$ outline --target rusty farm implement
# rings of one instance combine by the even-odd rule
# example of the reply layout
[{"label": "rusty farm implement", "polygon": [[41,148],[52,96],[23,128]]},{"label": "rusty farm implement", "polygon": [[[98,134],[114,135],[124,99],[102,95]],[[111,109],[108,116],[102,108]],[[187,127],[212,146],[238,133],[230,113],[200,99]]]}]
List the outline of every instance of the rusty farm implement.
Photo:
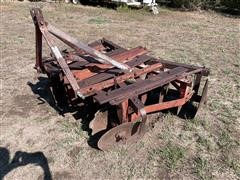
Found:
[{"label": "rusty farm implement", "polygon": [[[36,40],[36,63],[35,67],[37,71],[46,74],[51,83],[51,92],[54,98],[56,106],[61,106],[63,103],[68,106],[84,106],[87,104],[93,105],[97,104],[98,110],[104,109],[108,113],[112,115],[108,118],[96,118],[91,121],[89,126],[92,130],[92,134],[97,134],[104,131],[97,143],[98,148],[102,150],[107,150],[115,145],[135,142],[142,136],[146,130],[147,122],[147,114],[175,108],[177,112],[183,111],[184,107],[187,103],[194,103],[196,110],[193,114],[196,114],[199,108],[206,102],[207,98],[208,82],[207,78],[209,71],[207,68],[168,61],[147,55],[147,49],[142,47],[138,47],[128,50],[104,38],[88,44],[85,44],[58,29],[44,20],[41,10],[36,7],[30,11],[35,26]],[[51,56],[47,58],[42,58],[42,38],[44,38],[51,51]],[[56,45],[53,37],[59,39],[72,49],[66,50],[60,51]],[[205,82],[201,85],[204,80]]]}]

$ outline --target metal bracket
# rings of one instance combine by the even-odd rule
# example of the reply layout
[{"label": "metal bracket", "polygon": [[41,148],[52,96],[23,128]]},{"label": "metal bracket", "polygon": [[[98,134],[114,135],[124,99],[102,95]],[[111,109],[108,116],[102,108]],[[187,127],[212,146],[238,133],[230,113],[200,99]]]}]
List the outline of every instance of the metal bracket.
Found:
[{"label": "metal bracket", "polygon": [[139,113],[140,113],[141,118],[142,118],[140,127],[139,132],[140,134],[141,132],[144,127],[146,123],[147,118],[147,114],[144,108],[144,104],[136,97],[132,97],[134,98],[130,98],[129,101],[130,105],[133,109],[136,114]]},{"label": "metal bracket", "polygon": [[140,113],[143,117],[144,120],[146,115],[146,113],[141,109],[144,109],[144,105],[143,104],[137,97],[132,97],[134,98],[130,98],[130,104],[134,111],[136,113],[140,112]]}]

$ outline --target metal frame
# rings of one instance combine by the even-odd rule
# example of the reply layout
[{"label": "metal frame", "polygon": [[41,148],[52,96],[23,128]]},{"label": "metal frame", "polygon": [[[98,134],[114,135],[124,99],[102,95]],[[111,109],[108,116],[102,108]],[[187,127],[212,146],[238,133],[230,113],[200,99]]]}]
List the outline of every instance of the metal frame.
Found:
[{"label": "metal frame", "polygon": [[[117,107],[117,113],[119,120],[119,124],[133,122],[140,118],[141,128],[145,125],[147,118],[147,114],[177,107],[179,112],[184,104],[190,101],[201,103],[206,101],[206,89],[203,95],[199,95],[198,93],[202,77],[210,75],[208,68],[173,62],[155,58],[147,55],[147,49],[142,47],[138,47],[128,50],[104,38],[87,45],[63,32],[45,21],[40,9],[35,8],[30,11],[35,26],[36,42],[36,63],[35,67],[38,72],[46,73],[52,81],[56,81],[52,76],[57,76],[57,85],[61,84],[64,89],[70,105],[80,101],[84,101],[85,98],[90,98],[96,103],[103,105],[109,105]],[[46,41],[50,49],[53,56],[47,59],[42,59],[42,36]],[[55,44],[53,36],[61,40],[74,50],[69,51],[60,51]],[[166,100],[167,88],[171,85],[178,94],[174,99]],[[155,102],[149,103],[148,101],[153,93],[157,94],[158,98],[153,98]],[[118,126],[112,122],[113,126]],[[56,89],[53,94],[57,92]]]}]

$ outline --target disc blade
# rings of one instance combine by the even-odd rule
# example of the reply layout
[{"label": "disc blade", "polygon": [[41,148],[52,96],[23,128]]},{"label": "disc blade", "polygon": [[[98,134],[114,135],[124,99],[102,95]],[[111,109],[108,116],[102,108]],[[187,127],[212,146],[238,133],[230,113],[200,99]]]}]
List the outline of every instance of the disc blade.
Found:
[{"label": "disc blade", "polygon": [[92,135],[93,135],[103,130],[107,129],[107,114],[106,110],[105,112],[98,111],[97,113],[96,111],[95,117],[89,124],[89,128],[92,129]]},{"label": "disc blade", "polygon": [[124,123],[113,128],[108,131],[99,139],[98,144],[98,148],[104,151],[106,151],[116,146],[121,145],[127,144],[134,143],[139,139],[145,134],[146,130],[145,125],[143,129],[142,127],[140,132],[141,122],[126,122],[128,123]]}]

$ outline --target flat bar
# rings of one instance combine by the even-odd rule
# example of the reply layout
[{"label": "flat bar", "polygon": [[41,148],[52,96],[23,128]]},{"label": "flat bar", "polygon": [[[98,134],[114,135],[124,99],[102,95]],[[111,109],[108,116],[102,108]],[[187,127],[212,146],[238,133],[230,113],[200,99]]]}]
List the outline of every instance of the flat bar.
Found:
[{"label": "flat bar", "polygon": [[[170,61],[164,60],[161,58],[159,58],[159,62],[160,62],[167,68],[183,67],[189,69],[189,71],[194,71],[194,73],[201,72],[202,72],[204,76],[208,76],[209,74],[209,69],[208,69],[204,67],[200,67],[192,65],[191,65],[180,63]],[[197,71],[198,70],[200,71]]]},{"label": "flat bar", "polygon": [[145,67],[147,68],[133,70],[132,72],[126,73],[117,77],[113,79],[113,78],[96,84],[90,85],[84,88],[81,88],[81,92],[86,96],[92,95],[94,93],[100,90],[113,86],[114,84],[118,84],[123,82],[127,80],[127,79],[136,78],[142,75],[153,71],[158,69],[162,67],[162,65],[161,63],[157,63],[157,64],[152,65]]},{"label": "flat bar", "polygon": [[49,32],[67,44],[71,47],[77,50],[83,50],[91,55],[95,56],[98,58],[94,58],[101,63],[111,64],[112,65],[118,68],[126,71],[130,71],[130,67],[122,63],[118,62],[111,58],[103,54],[87,45],[65,33],[64,32],[49,24],[48,25],[47,27]]},{"label": "flat bar", "polygon": [[[113,67],[111,65],[105,64],[101,64],[92,62],[88,62],[91,60],[87,60],[79,56],[72,54],[67,57],[67,59],[74,61],[80,61],[78,62],[69,63],[69,67],[72,69],[86,69],[83,71],[84,70],[79,70],[79,72],[73,72],[78,74],[78,77],[82,76],[86,77],[84,79],[82,78],[78,78],[82,80],[77,82],[80,82],[85,79],[89,78],[103,72],[100,71],[108,71],[108,73],[113,74],[115,74],[123,71],[119,69],[116,69],[115,67],[114,72],[112,71]],[[137,56],[141,55],[146,53],[146,49],[141,47],[137,47],[129,50],[123,50],[126,52],[122,52],[116,53],[116,54],[112,56],[116,58],[115,59],[120,61],[127,57],[126,62],[130,61]],[[99,69],[99,70],[92,72],[91,69]],[[77,65],[84,65],[81,67],[77,67]],[[102,76],[101,77],[105,78],[101,80],[105,80],[107,79]],[[115,52],[116,50],[112,51]],[[109,72],[110,67],[111,69]]]},{"label": "flat bar", "polygon": [[[183,105],[188,101],[190,100],[193,94],[191,93],[187,94],[186,95],[186,96],[182,98],[174,100],[172,100],[165,102],[155,104],[146,106],[145,105],[144,109],[148,115],[149,112],[150,113],[157,112],[163,110],[165,110],[171,108],[178,107]],[[132,113],[130,118],[132,122],[133,121],[136,120],[139,116],[140,115],[136,113]]]},{"label": "flat bar", "polygon": [[[79,82],[78,81],[79,86],[84,88],[85,87],[89,85],[95,84],[108,79],[115,77],[115,74],[121,72],[121,70],[114,68],[107,70],[106,72],[100,73],[88,78],[83,80]],[[145,55],[142,55],[126,63],[128,65],[133,68],[134,67],[139,65],[152,59],[153,58]]]},{"label": "flat bar", "polygon": [[36,61],[35,68],[39,71],[43,69],[42,58],[42,34],[40,30],[38,25],[36,23],[35,27],[35,31],[36,43]]},{"label": "flat bar", "polygon": [[147,49],[140,46],[135,48],[134,48],[130,50],[124,51],[118,54],[112,55],[113,58],[116,59],[121,62],[127,61],[129,59],[133,59],[134,57],[146,54],[148,52]]},{"label": "flat bar", "polygon": [[105,103],[110,102],[110,104],[114,105],[118,104],[125,99],[133,97],[144,93],[161,86],[170,82],[180,77],[183,73],[187,71],[187,69],[182,67],[179,67],[172,69],[167,72],[163,72],[159,74],[148,79],[144,80],[139,79],[139,81],[122,88],[119,88],[108,93],[102,93],[99,95],[94,96],[94,99],[100,103],[100,104],[104,104]]},{"label": "flat bar", "polygon": [[123,53],[128,50],[124,49],[116,49],[112,51],[106,53],[106,55],[112,57],[117,55],[121,53]]},{"label": "flat bar", "polygon": [[[93,63],[88,62],[91,60],[87,60],[79,56],[72,54],[71,54],[66,58],[73,60],[79,61],[80,62],[75,62],[69,63],[69,67],[72,69],[79,70],[72,73],[77,77],[78,81],[79,82],[83,81],[94,76],[93,80],[98,80],[93,82],[97,83],[100,82],[107,79],[109,78],[107,77],[102,76],[103,71],[107,71],[106,75],[107,74],[111,74],[111,77],[114,77],[115,75],[116,74],[124,72],[120,69],[114,68],[110,65],[105,64],[101,64],[92,62]],[[126,62],[128,62],[130,61],[137,56],[141,55],[146,53],[146,49],[141,47],[137,47],[130,50],[123,50],[126,52],[120,52],[117,54],[116,52],[116,55],[121,55],[115,58],[117,60],[123,60],[123,58],[127,56]],[[78,67],[76,66],[78,65],[82,65],[84,66]],[[88,83],[84,83],[84,84],[89,85],[89,81]],[[79,84],[79,86],[81,86],[82,87],[83,86]],[[115,52],[116,50],[112,51]]]},{"label": "flat bar", "polygon": [[[128,66],[126,63],[127,62],[138,56],[143,55],[147,53],[147,50],[145,48],[139,47],[134,48],[129,50],[127,50],[123,52],[119,52],[119,54],[116,54],[110,57],[116,59],[117,61],[123,63],[124,60],[124,64]],[[108,69],[113,67],[112,65],[106,64],[92,63],[88,63],[90,64],[85,65],[89,67],[94,66],[96,66],[101,69]]]},{"label": "flat bar", "polygon": [[161,62],[164,66],[164,68],[172,69],[178,67],[183,67],[188,69],[188,75],[193,74],[200,72],[201,72],[203,76],[208,76],[210,72],[208,68],[202,67],[191,65],[186,64],[182,63],[172,62],[174,61],[168,61],[161,58],[156,58],[152,57],[153,60],[156,61]]}]

